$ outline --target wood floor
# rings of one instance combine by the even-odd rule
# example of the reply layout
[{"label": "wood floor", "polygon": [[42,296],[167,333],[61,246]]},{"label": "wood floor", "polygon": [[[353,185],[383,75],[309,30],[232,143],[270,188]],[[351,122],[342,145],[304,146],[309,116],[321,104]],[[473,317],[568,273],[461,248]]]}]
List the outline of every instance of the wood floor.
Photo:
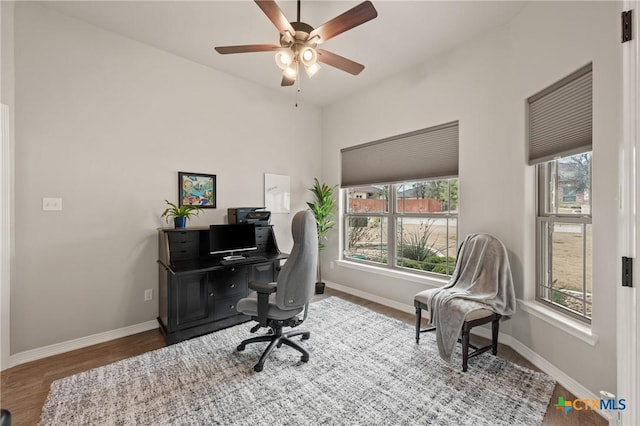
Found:
[{"label": "wood floor", "polygon": [[[45,401],[51,383],[55,380],[77,373],[160,348],[165,346],[164,338],[157,329],[58,355],[20,365],[3,371],[0,375],[0,406],[12,412],[12,425],[35,425],[39,423],[41,409]],[[557,384],[543,422],[544,425],[606,425],[607,423],[600,415],[590,411],[571,411],[566,415],[552,406],[560,395],[569,401],[575,397],[561,386]],[[333,290],[328,288],[324,295],[316,296],[314,301],[330,296],[337,296],[369,308],[378,312],[413,324],[414,316],[363,299]],[[500,345],[497,355],[515,363],[536,370],[538,369],[507,346]],[[468,374],[473,374],[473,360],[471,360]]]}]

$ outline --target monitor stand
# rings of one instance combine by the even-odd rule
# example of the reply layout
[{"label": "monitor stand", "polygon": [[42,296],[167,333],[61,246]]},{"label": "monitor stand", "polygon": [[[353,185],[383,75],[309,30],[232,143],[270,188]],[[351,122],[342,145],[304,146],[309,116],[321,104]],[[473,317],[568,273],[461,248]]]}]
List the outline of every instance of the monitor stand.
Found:
[{"label": "monitor stand", "polygon": [[244,256],[240,255],[228,255],[223,257],[223,260],[240,260],[244,259]]}]

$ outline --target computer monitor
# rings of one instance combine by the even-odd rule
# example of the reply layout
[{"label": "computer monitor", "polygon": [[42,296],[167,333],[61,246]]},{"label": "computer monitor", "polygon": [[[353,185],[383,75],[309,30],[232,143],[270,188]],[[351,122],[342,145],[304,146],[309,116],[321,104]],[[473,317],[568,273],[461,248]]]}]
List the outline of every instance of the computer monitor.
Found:
[{"label": "computer monitor", "polygon": [[210,238],[210,254],[232,254],[236,252],[248,251],[257,249],[255,233],[255,225],[252,223],[245,224],[232,224],[210,225],[209,240]]}]

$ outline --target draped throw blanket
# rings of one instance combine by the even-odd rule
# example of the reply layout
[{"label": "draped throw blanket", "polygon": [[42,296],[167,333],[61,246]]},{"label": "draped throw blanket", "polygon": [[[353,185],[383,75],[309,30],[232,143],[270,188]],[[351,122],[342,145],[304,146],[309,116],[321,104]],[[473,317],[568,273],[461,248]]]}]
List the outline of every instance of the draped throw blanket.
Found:
[{"label": "draped throw blanket", "polygon": [[436,338],[440,356],[449,363],[466,315],[480,309],[489,309],[507,319],[515,313],[516,301],[510,267],[506,249],[499,239],[487,234],[470,234],[464,240],[459,249],[457,263],[452,277],[448,284],[442,287],[427,291],[429,303],[430,321],[436,328]]}]

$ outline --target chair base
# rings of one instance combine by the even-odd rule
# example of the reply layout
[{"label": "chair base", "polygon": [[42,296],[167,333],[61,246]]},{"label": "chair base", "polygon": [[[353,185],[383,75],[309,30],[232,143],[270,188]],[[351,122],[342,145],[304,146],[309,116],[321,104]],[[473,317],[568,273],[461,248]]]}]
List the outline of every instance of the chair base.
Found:
[{"label": "chair base", "polygon": [[[461,336],[458,340],[462,345],[462,371],[465,372],[468,370],[468,360],[485,352],[491,350],[493,355],[497,355],[498,341],[500,314],[495,313],[486,317],[468,321],[464,321],[461,332]],[[470,331],[473,327],[488,323],[492,322],[492,340],[490,344],[484,347],[478,348],[470,343]],[[419,342],[421,333],[426,332],[435,331],[435,327],[431,327],[426,329],[421,329],[421,317],[422,309],[428,309],[425,305],[417,301],[414,302],[416,311],[415,324],[416,332],[415,336],[417,345]],[[468,348],[470,347],[475,350],[470,353]]]},{"label": "chair base", "polygon": [[274,332],[272,333],[247,339],[241,342],[236,349],[239,351],[243,351],[247,344],[262,342],[269,342],[269,344],[262,354],[257,364],[253,367],[254,371],[258,372],[262,371],[266,360],[270,353],[276,348],[280,348],[283,344],[295,349],[302,354],[301,359],[302,362],[307,362],[309,359],[309,353],[290,338],[297,336],[301,336],[301,340],[306,340],[310,338],[310,332],[306,331],[290,331],[283,334],[282,327],[282,321],[274,321],[270,326]]}]

